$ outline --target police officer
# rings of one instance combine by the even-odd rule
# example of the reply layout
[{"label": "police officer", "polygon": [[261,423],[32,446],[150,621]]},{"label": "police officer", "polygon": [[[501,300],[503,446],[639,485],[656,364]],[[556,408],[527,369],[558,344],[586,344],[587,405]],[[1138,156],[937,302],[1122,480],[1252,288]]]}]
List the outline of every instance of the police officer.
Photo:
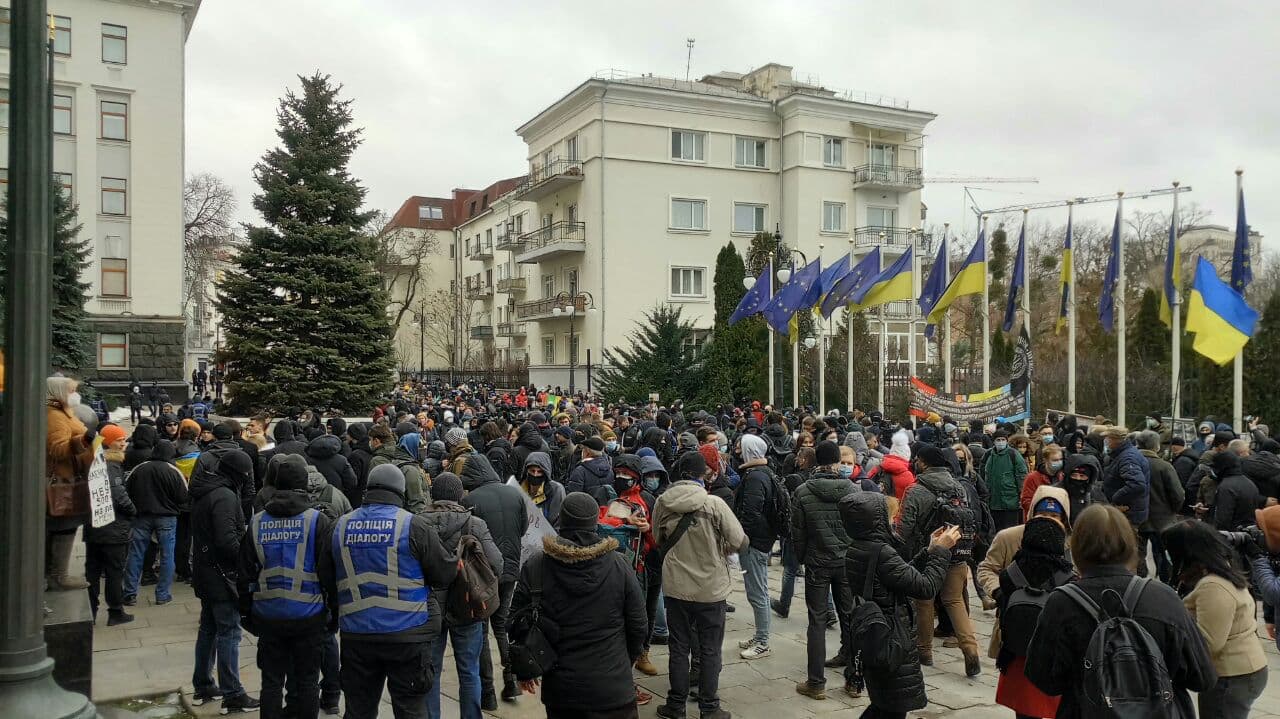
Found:
[{"label": "police officer", "polygon": [[289,680],[289,716],[299,719],[315,719],[319,711],[319,681],[324,642],[337,615],[335,596],[323,588],[333,586],[332,566],[319,567],[319,550],[332,532],[332,520],[313,507],[307,492],[308,472],[304,463],[281,463],[275,476],[276,490],[260,512],[254,515],[242,542],[240,554],[241,606],[242,626],[258,636],[257,663],[262,675],[261,716],[265,719],[286,716],[283,709],[283,688]]},{"label": "police officer", "polygon": [[375,719],[385,682],[396,719],[423,719],[427,716],[425,698],[437,672],[431,661],[431,649],[440,634],[442,615],[440,599],[457,574],[456,558],[448,551],[426,519],[405,511],[405,475],[392,463],[372,468],[361,507],[339,518],[322,551],[322,577],[332,568],[339,611],[342,689],[346,699],[346,719]]}]

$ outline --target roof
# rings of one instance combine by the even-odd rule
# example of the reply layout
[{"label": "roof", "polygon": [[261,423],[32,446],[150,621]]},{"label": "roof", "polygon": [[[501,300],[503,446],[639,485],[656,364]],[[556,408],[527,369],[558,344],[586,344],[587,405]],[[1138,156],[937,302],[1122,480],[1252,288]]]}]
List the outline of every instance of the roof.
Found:
[{"label": "roof", "polygon": [[[404,228],[417,228],[443,230],[451,230],[455,225],[455,204],[452,198],[429,197],[416,195],[408,198],[393,215],[387,227]],[[419,208],[424,205],[442,208],[442,218],[437,220],[431,219],[421,219],[419,212]]]},{"label": "roof", "polygon": [[[399,228],[417,228],[439,230],[452,230],[481,215],[500,197],[515,188],[526,179],[524,175],[497,181],[482,189],[454,188],[450,197],[410,196],[393,215],[388,227]],[[424,205],[441,208],[441,219],[423,219],[419,213],[419,208]],[[475,205],[474,213],[471,207],[473,200]]]}]

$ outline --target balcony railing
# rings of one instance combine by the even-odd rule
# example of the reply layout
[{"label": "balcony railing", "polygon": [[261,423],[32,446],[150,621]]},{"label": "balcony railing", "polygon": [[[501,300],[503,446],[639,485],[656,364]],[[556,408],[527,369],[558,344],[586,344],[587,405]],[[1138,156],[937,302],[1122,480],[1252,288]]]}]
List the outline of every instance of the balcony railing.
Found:
[{"label": "balcony railing", "polygon": [[511,294],[523,292],[526,290],[527,279],[523,277],[514,277],[497,280],[497,292]]},{"label": "balcony railing", "polygon": [[[516,305],[516,318],[522,320],[542,320],[554,318],[553,309],[557,307],[568,307],[571,303],[567,298],[549,298],[520,303]],[[586,298],[580,294],[573,303],[576,308],[576,313],[584,312],[586,305]],[[565,317],[564,313],[559,317]]]},{"label": "balcony railing", "polygon": [[492,259],[494,248],[492,244],[488,243],[483,243],[473,247],[469,257],[473,260],[485,260]]},{"label": "balcony railing", "polygon": [[471,300],[482,299],[493,295],[494,289],[493,285],[489,284],[485,285],[470,285],[465,288],[465,294],[466,298]]},{"label": "balcony railing", "polygon": [[470,338],[478,340],[492,339],[494,336],[494,327],[491,325],[473,325],[470,329]]},{"label": "balcony railing", "polygon": [[921,169],[902,167],[892,165],[868,164],[853,169],[853,186],[879,187],[891,189],[920,189],[923,185],[923,174]]},{"label": "balcony railing", "polygon": [[522,322],[516,323],[507,322],[497,324],[497,336],[502,337],[524,337],[527,333],[527,329],[526,324]]},{"label": "balcony railing", "polygon": [[557,158],[546,162],[536,161],[527,179],[511,192],[511,199],[532,201],[542,198],[571,184],[579,182],[583,179],[582,161],[574,159]]},{"label": "balcony railing", "polygon": [[499,251],[520,251],[522,247],[519,236],[514,230],[514,225],[508,224],[499,229],[495,241],[494,248]]},{"label": "balcony railing", "polygon": [[585,251],[586,235],[584,222],[559,221],[524,234],[519,237],[523,246],[515,258],[518,263],[532,263],[545,259],[549,259],[564,253]]},{"label": "balcony railing", "polygon": [[[888,248],[896,248],[904,250],[912,245],[913,230],[906,228],[900,228],[873,226],[855,227],[854,234],[855,248],[868,248],[878,246]],[[917,254],[924,254],[932,251],[931,235],[915,232],[916,236]]]}]

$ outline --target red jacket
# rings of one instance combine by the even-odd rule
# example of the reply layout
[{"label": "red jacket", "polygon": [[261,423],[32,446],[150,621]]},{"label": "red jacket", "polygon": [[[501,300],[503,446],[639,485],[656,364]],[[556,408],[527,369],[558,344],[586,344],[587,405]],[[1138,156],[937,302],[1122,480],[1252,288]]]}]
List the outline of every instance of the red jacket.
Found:
[{"label": "red jacket", "polygon": [[917,482],[907,460],[896,455],[886,454],[877,469],[880,470],[875,474],[888,473],[888,477],[875,477],[883,486],[887,487],[887,482],[891,479],[893,487],[893,493],[900,505],[908,488]]}]

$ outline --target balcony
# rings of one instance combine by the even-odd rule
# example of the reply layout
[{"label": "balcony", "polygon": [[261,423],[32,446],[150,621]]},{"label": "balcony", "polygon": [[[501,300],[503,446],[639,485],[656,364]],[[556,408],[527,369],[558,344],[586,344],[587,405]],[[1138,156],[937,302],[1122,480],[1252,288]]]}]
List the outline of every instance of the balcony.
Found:
[{"label": "balcony", "polygon": [[523,293],[526,289],[527,280],[523,277],[512,277],[498,280],[496,288],[498,293],[513,294]]},{"label": "balcony", "polygon": [[491,340],[494,336],[494,329],[493,325],[473,325],[470,329],[470,338],[474,340]]},{"label": "balcony", "polygon": [[582,161],[557,158],[539,165],[532,170],[527,179],[513,190],[510,197],[515,200],[535,201],[569,186],[581,182],[583,178]]},{"label": "balcony", "polygon": [[586,248],[585,222],[574,222],[560,221],[521,235],[520,240],[524,247],[515,256],[516,263],[531,264],[559,258],[566,255],[584,252]]},{"label": "balcony", "polygon": [[498,232],[495,242],[494,248],[499,251],[513,251],[518,252],[522,250],[523,246],[512,225],[504,225]]},{"label": "balcony", "polygon": [[502,337],[525,337],[527,333],[527,328],[525,323],[514,323],[508,322],[497,324],[497,336]]},{"label": "balcony", "polygon": [[473,260],[489,260],[493,259],[493,254],[494,248],[492,244],[486,243],[475,245],[468,257]]},{"label": "balcony", "polygon": [[469,300],[479,300],[484,299],[493,295],[494,291],[493,285],[470,285],[465,288],[465,297]]},{"label": "balcony", "polygon": [[892,191],[905,191],[918,190],[923,187],[923,174],[920,168],[908,168],[889,165],[868,164],[853,169],[853,189],[874,189]]},{"label": "balcony", "polygon": [[[516,318],[520,320],[536,320],[567,319],[567,315],[562,314],[557,318],[552,311],[555,307],[567,307],[571,303],[564,298],[550,298],[524,302],[516,305]],[[575,314],[580,314],[586,310],[586,299],[583,295],[579,295],[574,303],[576,310]]]},{"label": "balcony", "polygon": [[870,226],[854,228],[854,243],[856,248],[869,248],[878,246],[888,250],[895,250],[899,252],[911,247],[914,233],[916,242],[916,253],[922,255],[931,252],[933,247],[930,235],[913,231],[907,228],[901,228]]}]

